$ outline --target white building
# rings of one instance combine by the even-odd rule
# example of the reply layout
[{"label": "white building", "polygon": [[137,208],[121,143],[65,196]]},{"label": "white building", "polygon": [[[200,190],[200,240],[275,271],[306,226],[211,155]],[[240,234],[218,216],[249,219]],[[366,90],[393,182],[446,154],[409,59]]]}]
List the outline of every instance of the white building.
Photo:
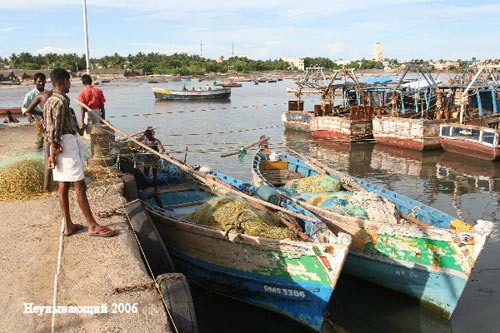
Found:
[{"label": "white building", "polygon": [[374,47],[371,59],[375,61],[383,61],[384,59],[382,48],[382,44],[380,42],[376,42],[374,45]]},{"label": "white building", "polygon": [[289,68],[290,69],[304,70],[305,69],[304,64],[304,60],[305,59],[301,58],[292,57],[285,56],[280,59],[286,62],[290,65]]}]

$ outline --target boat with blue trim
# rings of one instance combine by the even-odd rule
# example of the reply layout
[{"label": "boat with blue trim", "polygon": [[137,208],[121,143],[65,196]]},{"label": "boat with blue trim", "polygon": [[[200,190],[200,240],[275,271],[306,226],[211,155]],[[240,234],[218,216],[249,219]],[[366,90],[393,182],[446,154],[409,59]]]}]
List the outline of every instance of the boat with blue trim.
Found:
[{"label": "boat with blue trim", "polygon": [[[153,218],[177,269],[185,274],[190,281],[211,291],[248,303],[280,313],[316,331],[320,330],[323,324],[325,311],[343,266],[351,241],[351,236],[344,233],[335,234],[317,217],[289,200],[276,198],[277,192],[268,186],[256,187],[220,173],[203,173],[176,162],[182,171],[172,171],[172,167],[168,168],[171,175],[178,175],[169,179],[169,185],[160,191],[159,198],[150,197],[143,199],[144,206]],[[252,214],[262,216],[265,211],[276,217],[297,237],[281,239],[250,235],[251,225],[245,224]],[[200,224],[200,219],[206,219],[207,205],[214,209],[224,208],[228,197],[251,206],[254,213],[243,213],[234,208],[228,208],[215,218],[226,218],[229,224],[224,229],[211,225]],[[173,178],[178,179],[174,185]]]},{"label": "boat with blue trim", "polygon": [[156,100],[201,100],[224,99],[229,99],[231,94],[231,89],[227,88],[220,89],[204,90],[173,90],[158,88],[153,88],[154,95]]},{"label": "boat with blue trim", "polygon": [[[462,93],[460,109],[460,122],[448,124],[441,124],[439,131],[439,140],[444,150],[448,152],[491,161],[500,160],[500,100],[499,96],[500,84],[497,80],[500,68],[500,61],[481,63],[477,65],[477,72]],[[466,115],[477,114],[477,116],[467,119]],[[479,77],[485,72],[484,78]]]},{"label": "boat with blue trim", "polygon": [[[473,225],[462,221],[429,206],[400,194],[332,169],[320,162],[291,151],[283,153],[272,152],[268,149],[262,149],[254,156],[252,170],[254,185],[268,184],[276,187],[282,195],[324,219],[334,232],[346,232],[353,236],[353,242],[343,272],[367,281],[417,298],[424,304],[436,310],[448,318],[452,315],[479,256],[494,226],[491,222],[479,220]],[[322,177],[321,182],[332,184],[330,188],[320,186],[319,190],[298,185],[297,181],[319,182],[314,177]]]}]

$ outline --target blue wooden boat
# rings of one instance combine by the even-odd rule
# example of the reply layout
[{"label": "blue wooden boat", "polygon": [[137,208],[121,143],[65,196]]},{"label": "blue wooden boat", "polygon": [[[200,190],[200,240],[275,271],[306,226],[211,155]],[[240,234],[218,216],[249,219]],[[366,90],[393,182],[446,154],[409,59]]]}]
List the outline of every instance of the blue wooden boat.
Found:
[{"label": "blue wooden boat", "polygon": [[[301,207],[286,199],[281,200],[278,206],[269,202],[278,203],[272,195],[277,192],[266,187],[258,188],[219,173],[205,174],[189,169],[186,165],[175,163],[190,175],[182,173],[178,185],[171,183],[160,192],[160,199],[165,208],[161,208],[153,197],[143,200],[145,208],[152,216],[174,262],[177,269],[186,275],[190,281],[212,291],[280,313],[316,331],[321,329],[324,318],[324,313],[347,255],[351,239],[350,235],[341,233],[336,236],[322,221]],[[261,211],[280,212],[284,223],[290,224],[291,228],[300,236],[301,240],[277,239],[247,235],[241,227],[243,218],[236,217],[234,223],[227,231],[187,220],[189,216],[212,198],[229,195],[236,197]],[[258,194],[269,201],[266,201],[256,196]]]},{"label": "blue wooden boat", "polygon": [[227,88],[222,89],[206,90],[198,90],[194,91],[186,90],[172,90],[157,88],[153,88],[154,95],[156,100],[203,100],[222,99],[226,99],[230,98],[231,93],[231,89]]},{"label": "blue wooden boat", "polygon": [[[475,225],[468,224],[422,203],[368,182],[336,171],[317,161],[301,156],[297,153],[293,156],[289,153],[273,154],[269,149],[258,151],[254,158],[252,170],[254,185],[269,184],[277,187],[281,193],[310,211],[322,217],[334,232],[341,231],[352,234],[353,242],[344,269],[345,273],[414,297],[446,317],[451,317],[478,258],[492,230],[493,226],[491,222],[478,220]],[[338,192],[318,193],[330,199],[323,201],[312,199],[315,194],[294,190],[284,186],[290,180],[322,175],[341,184]],[[395,210],[392,218],[377,218],[369,216],[354,217],[347,208],[352,204],[349,200],[357,195],[366,193],[376,199],[375,212],[381,212],[391,207]],[[369,203],[368,199],[360,204],[364,209],[364,204]]]}]

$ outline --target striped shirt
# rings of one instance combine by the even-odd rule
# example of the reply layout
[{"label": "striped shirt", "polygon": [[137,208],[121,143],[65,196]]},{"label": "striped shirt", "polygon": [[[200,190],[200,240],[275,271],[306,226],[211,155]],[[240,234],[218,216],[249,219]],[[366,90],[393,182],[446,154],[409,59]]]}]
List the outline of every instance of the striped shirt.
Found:
[{"label": "striped shirt", "polygon": [[54,91],[51,97],[48,98],[44,106],[45,132],[47,140],[51,143],[60,143],[62,135],[67,134],[71,134],[76,135],[78,131],[78,123],[74,111],[69,107],[70,101],[66,94]]}]

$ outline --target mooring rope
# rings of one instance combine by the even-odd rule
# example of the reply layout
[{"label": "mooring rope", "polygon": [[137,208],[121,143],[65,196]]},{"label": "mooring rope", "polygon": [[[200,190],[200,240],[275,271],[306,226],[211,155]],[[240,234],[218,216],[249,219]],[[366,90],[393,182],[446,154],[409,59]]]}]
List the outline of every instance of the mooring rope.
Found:
[{"label": "mooring rope", "polygon": [[177,110],[162,112],[154,112],[130,114],[116,115],[111,115],[106,118],[117,118],[138,117],[142,117],[144,118],[150,116],[158,115],[173,114],[186,113],[205,112],[219,110],[224,110],[231,109],[235,110],[240,108],[244,109],[253,108],[260,109],[258,108],[263,107],[283,105],[287,103],[275,103],[271,104],[253,105],[235,106],[227,107],[207,108],[199,109],[181,110]]},{"label": "mooring rope", "polygon": [[59,275],[61,271],[62,264],[62,260],[64,245],[64,236],[65,222],[65,218],[62,219],[61,228],[58,255],[56,273],[54,277],[53,296],[52,312],[51,327],[51,332],[54,333],[55,331],[55,321],[56,311],[55,311],[57,304],[57,299],[59,279]]}]

